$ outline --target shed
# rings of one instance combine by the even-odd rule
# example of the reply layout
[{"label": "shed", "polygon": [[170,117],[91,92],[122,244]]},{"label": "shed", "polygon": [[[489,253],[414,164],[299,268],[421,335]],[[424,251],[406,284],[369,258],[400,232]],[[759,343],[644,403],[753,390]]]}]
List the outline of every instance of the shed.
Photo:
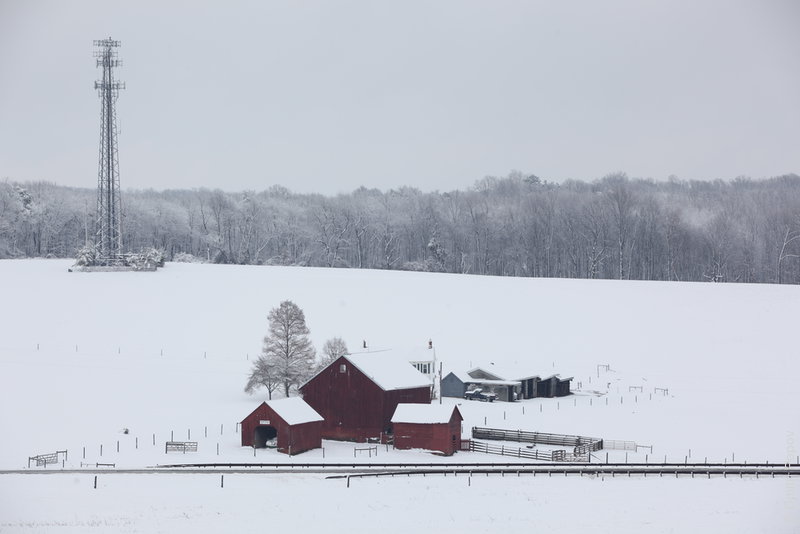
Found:
[{"label": "shed", "polygon": [[385,353],[355,355],[345,355],[335,360],[300,387],[304,400],[323,417],[322,438],[365,441],[369,438],[378,438],[391,431],[391,418],[399,403],[430,404],[431,389],[430,380],[418,371],[406,360],[393,357]]},{"label": "shed", "polygon": [[558,397],[570,395],[570,383],[573,378],[562,378],[558,375],[553,375],[540,380],[536,384],[536,397]]},{"label": "shed", "polygon": [[241,434],[242,446],[248,446],[256,448],[262,448],[274,445],[278,451],[292,455],[316,448],[321,448],[321,433],[323,418],[310,406],[302,399],[297,397],[266,401],[261,404],[241,422]]},{"label": "shed", "polygon": [[444,397],[450,397],[463,398],[467,390],[467,384],[470,380],[470,377],[466,374],[454,372],[450,372],[441,379],[441,395]]},{"label": "shed", "polygon": [[487,366],[474,368],[467,372],[468,376],[474,379],[510,380],[518,382],[518,387],[514,390],[518,399],[526,399],[538,397],[546,397],[565,396],[570,394],[570,382],[573,377],[563,378],[557,374],[532,374],[521,365],[512,365],[511,367],[497,366],[493,363]]},{"label": "shed", "polygon": [[437,451],[449,456],[460,450],[462,416],[457,406],[434,404],[398,404],[391,421],[394,432],[394,447],[400,449],[409,449],[416,448]]}]

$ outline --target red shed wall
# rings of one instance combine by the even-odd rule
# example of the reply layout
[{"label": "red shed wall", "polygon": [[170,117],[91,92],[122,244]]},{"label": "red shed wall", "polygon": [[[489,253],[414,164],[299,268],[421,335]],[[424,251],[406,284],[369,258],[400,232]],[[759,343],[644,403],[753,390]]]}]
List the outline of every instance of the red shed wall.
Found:
[{"label": "red shed wall", "polygon": [[259,420],[270,420],[272,424],[280,434],[279,424],[284,423],[281,419],[279,423],[274,413],[264,402],[241,422],[241,438],[242,446],[248,446],[252,448],[255,428],[259,426]]},{"label": "red shed wall", "polygon": [[287,426],[286,439],[282,442],[279,431],[278,446],[278,451],[294,455],[303,452],[321,447],[321,443],[322,421],[316,421],[297,425]]},{"label": "red shed wall", "polygon": [[[301,388],[304,400],[325,419],[321,430],[323,438],[363,441],[370,437],[378,437],[390,427],[390,421],[398,402],[415,403],[430,403],[430,392],[428,387],[402,390],[384,391],[345,358],[339,358]],[[345,364],[345,373],[340,372],[341,364]]]},{"label": "red shed wall", "polygon": [[458,451],[460,446],[461,428],[461,419],[455,412],[449,423],[426,424],[410,423],[394,423],[394,432],[395,448],[402,449],[417,448],[441,452],[449,456]]},{"label": "red shed wall", "polygon": [[264,402],[241,422],[241,438],[242,446],[253,446],[254,431],[260,424],[260,420],[270,420],[270,425],[277,430],[277,451],[285,453],[297,454],[308,450],[321,447],[321,438],[322,422],[314,422],[297,425],[290,425]]}]

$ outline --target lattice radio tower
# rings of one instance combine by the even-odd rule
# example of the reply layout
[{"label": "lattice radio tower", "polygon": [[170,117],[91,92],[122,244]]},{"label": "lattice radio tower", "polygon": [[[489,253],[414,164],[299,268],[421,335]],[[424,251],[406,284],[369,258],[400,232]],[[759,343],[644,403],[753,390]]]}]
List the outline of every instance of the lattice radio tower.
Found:
[{"label": "lattice radio tower", "polygon": [[122,233],[122,211],[121,207],[116,119],[116,102],[120,90],[125,88],[124,82],[114,81],[113,68],[122,65],[121,60],[117,59],[117,49],[120,45],[120,41],[109,39],[94,40],[96,63],[96,67],[102,67],[102,79],[94,82],[101,101],[101,130],[99,156],[98,185],[95,243],[96,263],[100,265],[116,265],[124,263]]}]

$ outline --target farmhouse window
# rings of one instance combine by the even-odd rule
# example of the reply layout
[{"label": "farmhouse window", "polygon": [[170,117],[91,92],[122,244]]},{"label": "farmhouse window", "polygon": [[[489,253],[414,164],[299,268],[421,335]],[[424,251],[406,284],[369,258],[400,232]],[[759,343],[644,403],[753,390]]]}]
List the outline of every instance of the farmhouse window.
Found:
[{"label": "farmhouse window", "polygon": [[413,364],[414,367],[419,371],[424,374],[431,374],[431,363],[429,362],[418,362]]}]

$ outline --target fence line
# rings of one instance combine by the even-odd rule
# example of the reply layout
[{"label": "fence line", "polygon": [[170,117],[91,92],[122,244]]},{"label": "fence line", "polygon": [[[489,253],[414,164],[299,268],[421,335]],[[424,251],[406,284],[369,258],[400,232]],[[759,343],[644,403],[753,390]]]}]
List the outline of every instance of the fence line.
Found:
[{"label": "fence line", "polygon": [[472,437],[478,439],[484,439],[504,441],[513,441],[529,443],[574,447],[574,454],[584,454],[590,452],[599,450],[603,448],[603,440],[599,438],[573,435],[568,435],[512,430],[477,427],[472,427]]},{"label": "fence line", "polygon": [[179,451],[184,453],[189,452],[197,452],[198,448],[197,442],[186,442],[167,441],[165,444],[165,453],[172,451]]},{"label": "fence line", "polygon": [[43,466],[45,467],[49,464],[54,464],[60,462],[60,455],[64,456],[63,460],[67,460],[68,456],[68,450],[64,450],[62,451],[56,451],[52,453],[42,454],[34,456],[28,458],[28,467],[30,468],[31,461],[34,461],[36,466]]},{"label": "fence line", "polygon": [[569,453],[564,450],[542,451],[496,445],[474,440],[462,440],[461,450],[467,450],[471,452],[500,455],[514,458],[536,460],[548,462],[590,462],[590,455],[588,452],[574,453]]}]

